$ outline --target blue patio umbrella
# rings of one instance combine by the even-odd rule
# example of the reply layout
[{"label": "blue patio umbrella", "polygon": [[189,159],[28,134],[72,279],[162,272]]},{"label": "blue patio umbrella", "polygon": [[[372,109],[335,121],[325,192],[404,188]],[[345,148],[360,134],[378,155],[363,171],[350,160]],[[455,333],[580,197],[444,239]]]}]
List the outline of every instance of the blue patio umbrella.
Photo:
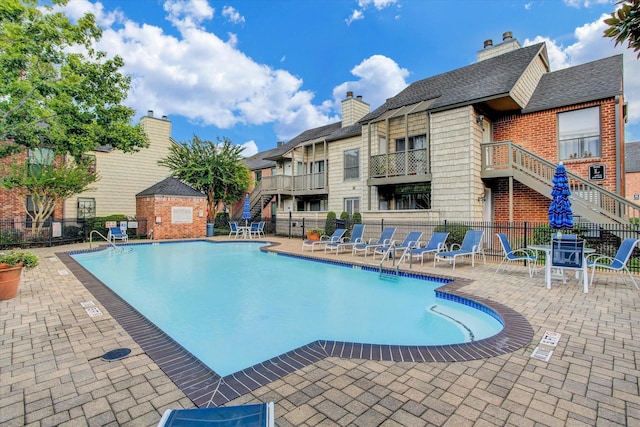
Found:
[{"label": "blue patio umbrella", "polygon": [[561,162],[557,167],[552,180],[553,186],[551,194],[552,200],[548,212],[549,223],[552,229],[567,229],[573,227],[573,217],[570,198],[570,191],[568,177],[564,166]]},{"label": "blue patio umbrella", "polygon": [[245,225],[252,218],[251,213],[249,196],[248,193],[245,197],[245,199],[243,209],[242,219],[246,220],[245,221]]}]

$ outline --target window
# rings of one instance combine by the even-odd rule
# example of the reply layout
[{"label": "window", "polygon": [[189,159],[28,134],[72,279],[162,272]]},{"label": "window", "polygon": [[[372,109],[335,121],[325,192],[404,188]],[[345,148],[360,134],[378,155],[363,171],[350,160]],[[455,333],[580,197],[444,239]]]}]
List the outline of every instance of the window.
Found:
[{"label": "window", "polygon": [[345,198],[344,201],[344,210],[349,213],[351,217],[355,212],[359,212],[359,198]]},{"label": "window", "polygon": [[410,136],[409,139],[408,149],[405,143],[405,138],[399,138],[395,140],[396,146],[396,152],[401,152],[407,150],[421,149],[426,148],[426,135],[418,135],[416,136]]},{"label": "window", "polygon": [[346,180],[359,178],[359,149],[353,149],[344,151],[344,179]]},{"label": "window", "polygon": [[601,156],[600,119],[600,107],[593,107],[584,109],[560,113],[559,112],[558,117],[559,160],[577,159]]},{"label": "window", "polygon": [[255,174],[255,180],[256,182],[260,182],[262,179],[262,171],[256,171]]},{"label": "window", "polygon": [[89,218],[95,217],[95,211],[96,213],[95,204],[95,198],[77,198],[77,219],[82,220]]},{"label": "window", "polygon": [[42,171],[42,167],[53,164],[54,158],[54,151],[49,148],[36,148],[34,149],[29,149],[28,153],[28,157],[29,171],[32,175],[37,175]]}]

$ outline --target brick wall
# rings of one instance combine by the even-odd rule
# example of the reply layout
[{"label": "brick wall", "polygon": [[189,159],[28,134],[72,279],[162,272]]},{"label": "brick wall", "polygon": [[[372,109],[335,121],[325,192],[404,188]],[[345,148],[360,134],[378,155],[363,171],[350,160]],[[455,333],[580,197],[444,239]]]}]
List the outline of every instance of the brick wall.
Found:
[{"label": "brick wall", "polygon": [[[157,196],[138,197],[136,200],[136,217],[141,218],[147,218],[147,229],[143,231],[142,229],[137,230],[140,234],[144,234],[155,239],[201,238],[206,236],[206,198],[185,197]],[[192,208],[193,214],[191,223],[172,223],[172,207],[188,207]],[[156,222],[157,217],[161,218],[160,223]]]},{"label": "brick wall", "polygon": [[640,200],[634,200],[634,194],[639,195],[640,198],[640,172],[626,173],[626,198],[631,201],[640,204]]}]

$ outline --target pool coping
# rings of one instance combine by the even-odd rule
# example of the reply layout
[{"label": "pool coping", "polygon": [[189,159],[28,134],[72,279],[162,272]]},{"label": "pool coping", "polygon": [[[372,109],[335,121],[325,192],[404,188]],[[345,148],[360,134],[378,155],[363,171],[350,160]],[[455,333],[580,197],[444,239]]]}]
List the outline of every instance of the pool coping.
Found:
[{"label": "pool coping", "polygon": [[[238,372],[222,377],[199,360],[73,259],[70,254],[103,250],[106,246],[88,250],[64,252],[55,254],[83,285],[105,308],[142,349],[193,402],[198,407],[220,406],[234,399],[327,357],[333,357],[402,362],[461,362],[489,358],[513,352],[529,344],[535,332],[526,318],[509,307],[491,300],[460,291],[473,280],[427,274],[413,273],[400,270],[401,274],[410,277],[426,277],[449,282],[435,290],[437,297],[473,306],[482,310],[486,309],[498,315],[504,326],[499,333],[491,337],[467,343],[433,346],[412,346],[365,344],[325,340],[318,340]],[[331,260],[296,254],[274,251],[279,243],[255,240],[247,243],[264,243],[262,251],[319,262],[375,270],[368,264]],[[220,241],[200,240],[212,243],[240,243],[237,241]],[[123,244],[118,246],[145,244],[157,244],[153,242]],[[183,241],[164,242],[165,243],[178,243]]]}]

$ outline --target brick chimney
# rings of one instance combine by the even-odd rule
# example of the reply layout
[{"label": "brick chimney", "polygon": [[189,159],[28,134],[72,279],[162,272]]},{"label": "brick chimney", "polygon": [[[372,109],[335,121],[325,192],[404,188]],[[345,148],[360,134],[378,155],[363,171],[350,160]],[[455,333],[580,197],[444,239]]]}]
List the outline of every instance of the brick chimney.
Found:
[{"label": "brick chimney", "polygon": [[358,96],[354,98],[352,91],[348,91],[346,95],[346,99],[342,101],[342,127],[344,128],[354,124],[363,117],[370,112],[370,105],[362,100],[362,96]]}]

